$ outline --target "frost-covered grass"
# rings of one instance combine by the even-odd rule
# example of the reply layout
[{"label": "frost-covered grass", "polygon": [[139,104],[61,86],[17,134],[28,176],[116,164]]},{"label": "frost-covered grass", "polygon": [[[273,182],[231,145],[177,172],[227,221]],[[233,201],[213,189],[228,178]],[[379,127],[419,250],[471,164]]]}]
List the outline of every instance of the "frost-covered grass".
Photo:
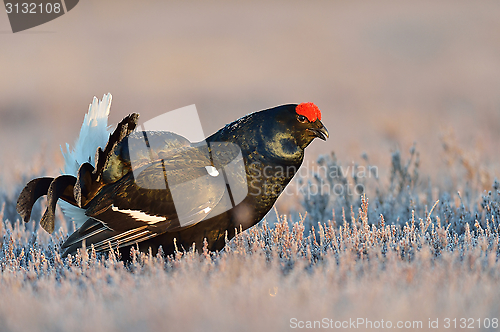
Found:
[{"label": "frost-covered grass", "polygon": [[[452,329],[454,318],[458,328],[465,317],[467,326],[484,328],[485,323],[492,327],[500,316],[500,269],[499,256],[500,184],[496,182],[484,193],[475,173],[456,181],[443,179],[435,186],[419,172],[417,151],[413,148],[406,160],[398,151],[392,155],[392,165],[387,179],[324,178],[325,182],[364,182],[365,195],[340,197],[334,195],[312,196],[302,202],[308,213],[298,218],[281,215],[277,224],[262,223],[230,241],[222,252],[179,252],[172,256],[152,255],[135,252],[133,262],[123,264],[115,254],[102,258],[91,251],[64,258],[59,255],[58,247],[71,228],[59,217],[60,230],[51,236],[31,223],[25,225],[16,220],[13,195],[2,194],[2,241],[0,255],[0,331],[158,331],[162,330],[209,331],[277,331],[317,321],[324,327],[351,321],[360,322],[359,329],[367,330],[366,319],[373,324],[411,324],[413,329],[428,329],[429,320],[438,322],[441,331],[449,318]],[[332,157],[322,157],[319,163],[332,167],[341,163]],[[39,218],[42,206],[37,206],[32,218]],[[322,181],[320,175],[310,181]],[[467,171],[463,164],[455,167]]]}]

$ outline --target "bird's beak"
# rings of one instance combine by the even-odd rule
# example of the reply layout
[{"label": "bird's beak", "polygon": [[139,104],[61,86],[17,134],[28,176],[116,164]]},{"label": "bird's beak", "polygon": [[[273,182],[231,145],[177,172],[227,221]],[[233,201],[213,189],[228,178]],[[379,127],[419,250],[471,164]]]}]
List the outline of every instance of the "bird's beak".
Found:
[{"label": "bird's beak", "polygon": [[316,128],[308,128],[307,130],[311,131],[313,135],[314,136],[319,138],[325,141],[329,136],[328,130],[326,128],[319,119],[318,121],[317,119],[318,125],[318,127]]}]

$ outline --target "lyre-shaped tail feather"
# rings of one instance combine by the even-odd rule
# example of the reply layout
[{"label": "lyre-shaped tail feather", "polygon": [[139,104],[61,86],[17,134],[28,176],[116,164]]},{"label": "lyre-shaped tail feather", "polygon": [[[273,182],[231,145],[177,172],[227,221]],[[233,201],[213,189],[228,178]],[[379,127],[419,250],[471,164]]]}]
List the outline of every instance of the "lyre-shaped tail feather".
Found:
[{"label": "lyre-shaped tail feather", "polygon": [[103,173],[111,158],[115,147],[119,143],[127,136],[134,131],[136,127],[138,122],[139,114],[133,113],[127,116],[121,120],[114,131],[110,136],[103,151],[100,147],[97,150],[95,160],[96,158],[95,168],[94,172],[96,181],[102,181]]},{"label": "lyre-shaped tail feather", "polygon": [[53,233],[55,226],[55,212],[57,201],[61,198],[70,203],[75,204],[73,194],[73,190],[76,180],[75,176],[69,175],[61,175],[53,180],[50,185],[47,192],[47,208],[40,222],[43,229],[50,233]]},{"label": "lyre-shaped tail feather", "polygon": [[[65,215],[81,226],[88,218],[85,214],[84,205],[94,197],[105,184],[102,180],[104,171],[116,145],[135,129],[139,115],[134,113],[124,118],[110,136],[107,121],[112,97],[108,93],[100,103],[95,97],[87,113],[74,149],[70,151],[67,144],[67,152],[62,152],[65,159],[65,174],[55,178],[46,177],[34,179],[27,184],[20,194],[17,203],[17,211],[25,222],[29,222],[34,203],[42,196],[47,195],[48,206],[40,222],[41,226],[50,233],[54,232],[55,210],[59,198],[61,207]],[[104,145],[104,150],[100,149]]]},{"label": "lyre-shaped tail feather", "polygon": [[114,155],[114,148],[127,136],[135,129],[139,115],[135,113],[133,113],[122,119],[110,137],[103,151],[101,147],[97,148],[96,157],[95,156],[96,163],[95,167],[88,163],[83,163],[78,170],[77,177],[74,189],[74,198],[78,206],[82,208],[94,197],[103,186],[109,183],[106,178],[104,178],[103,173],[110,160]]},{"label": "lyre-shaped tail feather", "polygon": [[49,187],[54,178],[48,177],[43,177],[31,180],[24,188],[21,192],[18,198],[16,208],[17,211],[25,223],[30,221],[32,209],[35,202],[42,196],[47,194]]},{"label": "lyre-shaped tail feather", "polygon": [[76,178],[70,175],[63,175],[54,179],[49,177],[38,178],[31,181],[27,184],[20,194],[18,198],[16,207],[17,211],[25,222],[29,222],[33,206],[37,199],[44,195],[47,195],[48,201],[47,208],[39,224],[48,232],[50,233],[54,232],[55,211],[57,200],[61,198],[72,204],[76,204],[73,197],[73,189],[76,179]]}]

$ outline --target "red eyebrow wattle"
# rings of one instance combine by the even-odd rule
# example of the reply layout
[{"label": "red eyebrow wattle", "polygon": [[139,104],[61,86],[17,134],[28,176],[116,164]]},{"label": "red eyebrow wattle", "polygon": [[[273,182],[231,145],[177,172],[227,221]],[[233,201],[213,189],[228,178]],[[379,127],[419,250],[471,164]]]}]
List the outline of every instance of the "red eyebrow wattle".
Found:
[{"label": "red eyebrow wattle", "polygon": [[318,119],[321,120],[321,112],[317,106],[314,103],[310,102],[306,102],[308,103],[303,103],[299,104],[296,108],[296,112],[297,114],[305,116],[311,122],[315,122],[317,118]]}]

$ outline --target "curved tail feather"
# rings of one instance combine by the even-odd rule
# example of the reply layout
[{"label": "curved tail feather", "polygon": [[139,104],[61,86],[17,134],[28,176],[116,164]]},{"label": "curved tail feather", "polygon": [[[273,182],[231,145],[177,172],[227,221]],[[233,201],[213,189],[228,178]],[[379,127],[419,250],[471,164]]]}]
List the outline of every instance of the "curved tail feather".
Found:
[{"label": "curved tail feather", "polygon": [[55,224],[55,214],[56,204],[59,198],[61,198],[70,203],[75,204],[77,203],[74,200],[73,194],[73,190],[76,180],[75,176],[69,175],[61,175],[53,180],[50,185],[47,192],[47,208],[39,224],[49,233],[53,233]]},{"label": "curved tail feather", "polygon": [[95,181],[101,181],[108,182],[109,180],[105,178],[103,180],[103,173],[107,166],[113,153],[112,153],[117,144],[121,142],[124,138],[134,131],[136,127],[138,122],[139,114],[133,113],[127,116],[120,121],[116,128],[110,136],[103,151],[100,146],[97,149],[96,156],[96,160],[94,173],[95,177]]},{"label": "curved tail feather", "polygon": [[18,198],[16,208],[17,211],[24,221],[25,222],[29,222],[33,206],[37,199],[44,195],[46,195],[51,183],[54,179],[50,177],[44,177],[31,180],[24,188],[21,192]]},{"label": "curved tail feather", "polygon": [[[29,221],[34,203],[43,195],[47,195],[48,206],[40,222],[41,227],[51,234],[54,230],[56,205],[61,197],[60,205],[66,217],[74,221],[79,227],[90,218],[85,214],[85,204],[93,198],[106,183],[107,178],[102,173],[107,169],[108,174],[113,174],[112,167],[107,167],[114,154],[113,150],[120,142],[136,128],[139,115],[134,113],[124,118],[110,136],[107,121],[112,97],[108,93],[100,103],[95,96],[93,102],[89,107],[89,111],[85,116],[79,137],[75,144],[75,148],[70,151],[67,144],[67,152],[62,152],[65,159],[65,174],[55,178],[45,177],[35,179],[29,182],[22,191],[17,201],[17,211],[25,222]],[[114,164],[121,163],[121,158],[115,158]],[[104,150],[100,148],[104,145]],[[96,167],[91,165],[95,163]]]},{"label": "curved tail feather", "polygon": [[83,163],[79,168],[73,193],[76,202],[78,207],[82,208],[86,201],[92,189],[93,185],[93,181],[92,174],[95,168],[91,164],[87,163]]}]

